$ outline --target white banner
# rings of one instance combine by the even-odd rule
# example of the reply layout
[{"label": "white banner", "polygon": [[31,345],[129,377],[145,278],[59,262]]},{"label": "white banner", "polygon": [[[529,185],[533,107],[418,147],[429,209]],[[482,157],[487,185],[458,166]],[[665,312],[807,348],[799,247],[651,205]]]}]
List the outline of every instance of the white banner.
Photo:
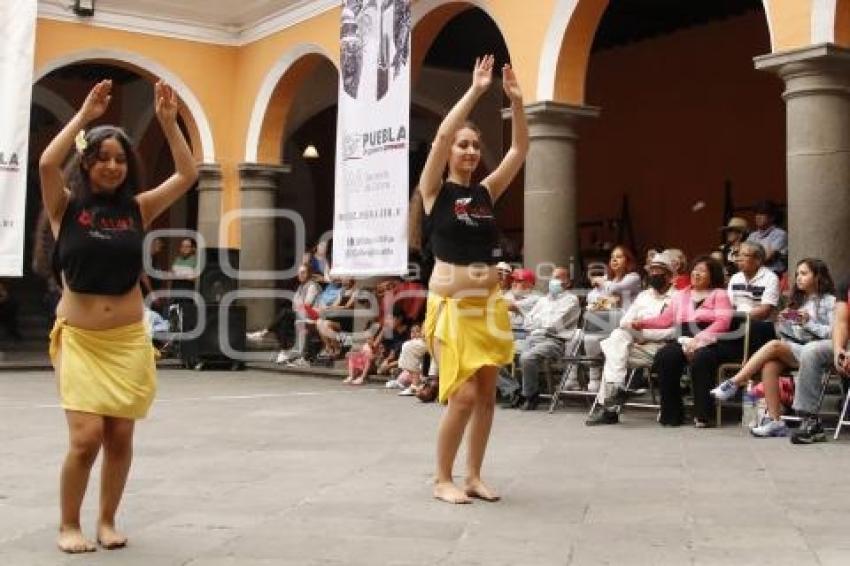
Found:
[{"label": "white banner", "polygon": [[0,105],[0,276],[22,276],[25,221],[25,208],[27,192],[27,161],[34,55],[37,0],[3,0],[0,4]]},{"label": "white banner", "polygon": [[333,253],[333,274],[358,276],[404,274],[407,270],[408,163],[410,88],[410,37],[411,23],[410,0],[343,0],[340,41],[341,55],[337,137]]}]

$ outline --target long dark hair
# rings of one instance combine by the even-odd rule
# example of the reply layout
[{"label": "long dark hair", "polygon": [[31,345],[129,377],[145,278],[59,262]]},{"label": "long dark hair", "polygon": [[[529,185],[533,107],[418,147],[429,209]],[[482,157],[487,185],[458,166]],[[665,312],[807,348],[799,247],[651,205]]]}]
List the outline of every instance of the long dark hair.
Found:
[{"label": "long dark hair", "polygon": [[610,268],[610,257],[613,256],[615,251],[620,250],[625,258],[624,275],[637,271],[637,261],[635,256],[631,249],[622,244],[617,244],[612,250],[609,256],[609,260],[606,264],[606,271],[610,277],[615,276]]},{"label": "long dark hair", "polygon": [[74,199],[87,200],[92,194],[91,186],[88,171],[97,160],[101,145],[107,139],[114,139],[121,145],[127,160],[127,173],[124,180],[114,193],[114,197],[123,200],[132,198],[141,188],[143,176],[139,157],[126,132],[121,128],[111,125],[101,125],[93,128],[85,133],[86,146],[82,152],[77,151],[65,169],[65,181]]},{"label": "long dark hair", "polygon": [[797,263],[795,270],[789,306],[794,309],[799,308],[805,303],[806,297],[806,293],[797,287],[796,276],[796,269],[805,264],[815,277],[815,293],[818,295],[835,294],[835,285],[827,265],[823,260],[816,258],[804,258]]},{"label": "long dark hair", "polygon": [[691,271],[699,264],[701,263],[705,264],[709,274],[709,284],[711,289],[725,288],[725,276],[723,267],[720,262],[708,255],[702,255],[695,259],[692,264]]}]

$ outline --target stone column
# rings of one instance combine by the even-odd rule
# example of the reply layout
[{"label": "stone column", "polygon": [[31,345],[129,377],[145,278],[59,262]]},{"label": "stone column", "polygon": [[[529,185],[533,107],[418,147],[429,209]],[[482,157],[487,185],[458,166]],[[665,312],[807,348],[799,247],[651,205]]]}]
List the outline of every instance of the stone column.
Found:
[{"label": "stone column", "polygon": [[789,267],[804,257],[820,257],[827,262],[834,276],[839,278],[850,273],[850,138],[850,50],[829,43],[755,58],[755,68],[774,72],[784,80],[786,89],[783,95],[786,105],[787,143],[787,193],[789,240]]},{"label": "stone column", "polygon": [[578,262],[579,252],[577,213],[577,180],[576,175],[578,124],[585,118],[599,116],[598,108],[570,105],[548,101],[542,101],[525,106],[529,127],[530,146],[525,165],[524,214],[524,264],[532,270],[543,264],[569,266],[571,259]]},{"label": "stone column", "polygon": [[206,246],[211,247],[219,247],[219,229],[221,214],[222,184],[222,175],[220,165],[213,163],[199,165],[198,190],[198,231],[204,239]]},{"label": "stone column", "polygon": [[[275,217],[270,215],[266,217],[258,217],[242,216],[241,223],[240,271],[275,271]],[[273,211],[275,207],[275,197],[280,185],[281,177],[291,169],[287,166],[244,163],[238,166],[241,194],[241,206],[243,210],[256,209]],[[267,327],[272,321],[275,314],[275,298],[262,299],[242,299],[247,311],[247,326],[250,331]],[[274,279],[254,280],[242,278],[240,282],[240,289],[274,289],[276,283]]]}]

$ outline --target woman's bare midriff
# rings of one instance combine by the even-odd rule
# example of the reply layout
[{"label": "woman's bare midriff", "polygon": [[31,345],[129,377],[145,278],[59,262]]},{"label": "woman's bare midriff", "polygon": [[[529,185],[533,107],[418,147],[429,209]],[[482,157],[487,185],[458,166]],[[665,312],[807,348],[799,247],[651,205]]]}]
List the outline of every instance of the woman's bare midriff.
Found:
[{"label": "woman's bare midriff", "polygon": [[143,298],[140,288],[136,286],[124,295],[116,296],[75,293],[65,286],[56,311],[57,317],[66,319],[68,325],[79,328],[90,330],[103,330],[115,328],[139,322],[143,319],[144,313]]},{"label": "woman's bare midriff", "polygon": [[445,297],[453,297],[457,295],[462,295],[479,290],[488,292],[498,284],[498,276],[495,266],[483,264],[461,265],[451,264],[437,259],[429,282],[429,291]]}]

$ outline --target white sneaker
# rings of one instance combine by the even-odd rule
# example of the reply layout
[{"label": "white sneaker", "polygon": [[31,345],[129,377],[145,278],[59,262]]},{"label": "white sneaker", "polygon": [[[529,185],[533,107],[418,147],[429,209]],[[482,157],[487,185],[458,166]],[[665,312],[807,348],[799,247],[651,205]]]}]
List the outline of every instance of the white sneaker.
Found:
[{"label": "white sneaker", "polygon": [[246,335],[246,339],[250,341],[257,342],[262,341],[268,333],[268,329],[265,329],[252,332],[248,332]]},{"label": "white sneaker", "polygon": [[292,361],[287,362],[287,367],[298,368],[307,368],[311,367],[309,362],[303,357],[300,357]]},{"label": "white sneaker", "polygon": [[711,390],[709,394],[719,401],[727,401],[735,395],[738,389],[738,386],[730,380],[725,380],[716,387]]},{"label": "white sneaker", "polygon": [[787,436],[788,430],[784,421],[780,420],[776,421],[771,419],[760,426],[751,428],[750,431],[753,436],[764,438],[771,437],[782,437]]},{"label": "white sneaker", "polygon": [[414,386],[409,386],[398,393],[399,396],[414,396],[416,393]]},{"label": "white sneaker", "polygon": [[283,364],[289,361],[289,357],[290,357],[288,352],[284,350],[281,350],[277,355],[275,362],[279,364]]},{"label": "white sneaker", "polygon": [[587,387],[587,391],[592,393],[596,393],[600,390],[601,380],[595,379],[589,381]]},{"label": "white sneaker", "polygon": [[397,380],[391,379],[392,380],[388,380],[385,384],[386,389],[403,389],[403,387],[399,384]]}]

